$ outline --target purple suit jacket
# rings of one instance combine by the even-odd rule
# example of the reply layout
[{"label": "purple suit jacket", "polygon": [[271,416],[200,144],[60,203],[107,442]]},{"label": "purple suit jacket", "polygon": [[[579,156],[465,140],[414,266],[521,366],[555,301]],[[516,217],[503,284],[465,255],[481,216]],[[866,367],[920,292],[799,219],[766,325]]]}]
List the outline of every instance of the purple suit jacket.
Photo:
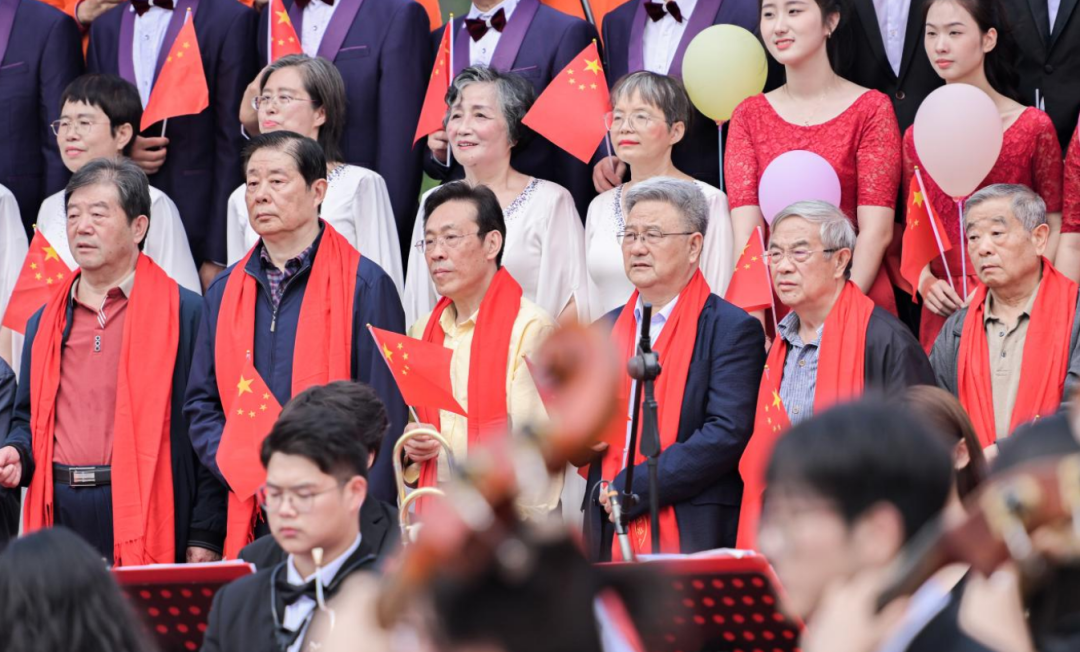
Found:
[{"label": "purple suit jacket", "polygon": [[[512,59],[512,63],[502,69],[522,76],[533,84],[538,97],[556,75],[593,40],[598,38],[597,29],[587,22],[541,4],[521,37],[520,45]],[[595,195],[589,166],[559,148],[546,139],[535,135],[531,141],[514,149],[511,165],[520,172],[555,182],[567,188],[574,197],[580,216],[584,220],[589,203]],[[454,20],[455,58],[454,66],[456,73],[468,65],[468,34],[463,28],[465,17]],[[449,168],[436,163],[425,146],[424,166],[429,175],[440,180],[460,179],[464,177],[464,170],[456,162]],[[491,64],[497,68],[513,23],[525,3],[521,3],[515,11],[500,40]],[[432,49],[437,48],[445,30],[445,25],[432,34]]]},{"label": "purple suit jacket", "polygon": [[[640,62],[643,43],[642,37],[644,22],[647,18],[642,8],[643,0],[631,0],[608,12],[603,21],[607,79],[612,86],[621,76],[643,69],[631,64],[635,61]],[[720,181],[718,131],[715,123],[695,109],[687,132],[682,141],[675,146],[672,153],[673,162],[678,169],[706,183],[716,186]],[[718,24],[734,24],[757,34],[759,22],[758,2],[754,0],[698,0],[669,71],[673,76],[681,77],[682,56],[691,39],[706,28]],[[779,86],[782,70],[770,58],[770,74],[766,89]]]},{"label": "purple suit jacket", "polygon": [[[205,261],[226,262],[226,221],[228,196],[244,181],[240,155],[245,142],[238,117],[240,104],[245,88],[259,71],[254,42],[257,17],[254,11],[234,0],[178,0],[157,63],[156,76],[182,24],[185,8],[193,7],[195,29],[210,92],[210,106],[200,114],[169,119],[166,133],[169,140],[167,159],[161,169],[150,178],[150,183],[170,196],[178,206],[197,264]],[[131,36],[133,16],[128,1],[96,19],[91,27],[87,63],[91,71],[118,75],[134,83]],[[162,128],[154,124],[144,135],[157,136]]]},{"label": "purple suit jacket", "polygon": [[[430,23],[423,7],[413,0],[337,0],[339,4],[321,43],[318,55],[334,62],[344,81],[347,99],[347,116],[342,145],[346,162],[377,171],[386,182],[403,249],[406,253],[417,206],[421,178],[420,147],[413,147],[413,139],[431,70],[433,48],[429,42]],[[267,14],[265,10],[260,20],[258,44],[260,61],[267,64]],[[302,14],[292,4],[292,0],[284,0],[297,32],[302,33]]]},{"label": "purple suit jacket", "polygon": [[0,0],[0,134],[0,183],[12,191],[17,201],[23,222],[29,231],[44,198],[63,189],[70,175],[63,163],[49,124],[60,117],[60,96],[70,81],[82,74],[81,35],[73,19],[55,8],[34,0]]}]

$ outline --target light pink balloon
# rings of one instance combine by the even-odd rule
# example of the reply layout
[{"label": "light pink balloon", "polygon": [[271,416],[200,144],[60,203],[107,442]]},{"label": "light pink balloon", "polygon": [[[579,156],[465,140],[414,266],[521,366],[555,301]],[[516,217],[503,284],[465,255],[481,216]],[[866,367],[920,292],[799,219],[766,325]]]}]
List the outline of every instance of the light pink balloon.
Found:
[{"label": "light pink balloon", "polygon": [[759,184],[759,206],[766,222],[770,225],[777,214],[795,202],[806,200],[822,200],[839,208],[841,197],[841,188],[839,179],[833,167],[822,157],[815,153],[803,150],[793,150],[778,156],[766,167]]},{"label": "light pink balloon", "polygon": [[1003,122],[994,101],[980,89],[966,84],[950,84],[934,90],[922,103],[915,118],[913,137],[916,151],[925,169],[942,190],[954,198],[965,198],[976,190],[994,166],[1001,151],[1003,136]]}]

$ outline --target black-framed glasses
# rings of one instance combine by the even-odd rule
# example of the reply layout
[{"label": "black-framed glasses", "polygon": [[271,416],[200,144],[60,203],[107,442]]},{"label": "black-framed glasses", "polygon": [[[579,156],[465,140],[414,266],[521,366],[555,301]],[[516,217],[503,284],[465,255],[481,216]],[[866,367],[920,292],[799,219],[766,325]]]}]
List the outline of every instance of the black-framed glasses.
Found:
[{"label": "black-framed glasses", "polygon": [[784,258],[788,258],[797,263],[805,263],[815,253],[819,252],[825,254],[833,253],[840,250],[836,248],[830,248],[818,250],[804,249],[799,248],[787,251],[776,249],[764,253],[763,256],[766,262],[775,265],[780,263]]},{"label": "black-framed glasses", "polygon": [[434,236],[425,238],[414,243],[414,247],[421,253],[426,253],[427,249],[432,249],[439,245],[451,249],[455,249],[461,245],[467,238],[479,235],[479,231],[468,234],[450,234],[436,237]]},{"label": "black-framed glasses", "polygon": [[296,511],[301,514],[310,512],[316,497],[342,488],[345,484],[340,482],[322,491],[295,490],[284,488],[270,487],[263,485],[256,492],[257,503],[266,511],[279,511],[287,499]]},{"label": "black-framed glasses", "polygon": [[257,96],[252,99],[252,106],[257,111],[264,106],[274,105],[281,110],[293,102],[305,102],[319,104],[318,100],[304,98],[300,98],[285,94],[279,94],[274,96],[268,95]]},{"label": "black-framed glasses", "polygon": [[615,235],[621,246],[632,246],[641,238],[645,244],[652,246],[661,244],[667,237],[674,236],[684,236],[693,235],[698,232],[674,232],[666,233],[655,229],[651,229],[641,233],[630,231],[623,231]]}]

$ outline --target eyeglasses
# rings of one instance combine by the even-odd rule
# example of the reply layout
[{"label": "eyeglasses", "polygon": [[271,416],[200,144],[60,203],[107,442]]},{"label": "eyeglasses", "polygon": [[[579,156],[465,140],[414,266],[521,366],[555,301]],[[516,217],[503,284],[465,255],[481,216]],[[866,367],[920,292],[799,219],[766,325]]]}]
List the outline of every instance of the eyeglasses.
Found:
[{"label": "eyeglasses", "polygon": [[818,250],[802,249],[796,249],[788,251],[783,251],[778,249],[765,252],[763,255],[765,262],[775,265],[779,264],[786,258],[790,258],[793,262],[800,263],[805,263],[815,253],[819,251],[824,254],[834,253],[840,249],[835,248]]},{"label": "eyeglasses", "polygon": [[433,249],[438,245],[451,249],[455,249],[463,243],[465,238],[467,238],[479,235],[479,231],[468,234],[451,234],[442,236],[425,238],[414,243],[414,247],[421,253],[425,253],[429,249]]},{"label": "eyeglasses", "polygon": [[81,119],[74,121],[66,119],[53,121],[50,126],[55,136],[59,136],[63,133],[73,129],[77,135],[84,135],[90,131],[94,125],[99,124],[99,122],[92,121],[85,119]]},{"label": "eyeglasses", "polygon": [[661,244],[666,237],[673,236],[682,236],[693,235],[698,232],[689,232],[667,233],[654,229],[650,229],[640,234],[632,231],[623,231],[615,235],[618,241],[623,247],[632,246],[641,238],[648,246],[655,246]]},{"label": "eyeglasses", "polygon": [[605,125],[608,130],[620,130],[628,120],[631,127],[634,132],[640,132],[645,130],[650,126],[652,122],[661,119],[657,117],[644,112],[636,112],[627,116],[618,112],[608,112],[605,116]]},{"label": "eyeglasses", "polygon": [[273,105],[280,109],[287,107],[291,103],[295,101],[300,102],[306,102],[315,104],[319,104],[318,100],[303,98],[299,98],[284,94],[279,94],[275,96],[267,95],[257,96],[252,99],[252,106],[257,111],[263,106]]},{"label": "eyeglasses", "polygon": [[259,505],[266,511],[279,511],[288,499],[297,513],[305,514],[311,511],[315,497],[340,489],[344,486],[341,482],[334,486],[321,491],[311,491],[305,490],[295,491],[290,489],[262,486],[256,491],[256,497]]}]

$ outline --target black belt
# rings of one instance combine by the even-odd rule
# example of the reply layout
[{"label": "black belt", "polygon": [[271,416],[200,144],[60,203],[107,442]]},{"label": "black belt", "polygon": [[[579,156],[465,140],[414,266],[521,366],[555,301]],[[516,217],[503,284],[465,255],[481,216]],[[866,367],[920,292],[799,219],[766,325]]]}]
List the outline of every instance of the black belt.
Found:
[{"label": "black belt", "polygon": [[58,464],[53,465],[54,482],[75,487],[91,487],[111,484],[111,466],[69,466]]}]

